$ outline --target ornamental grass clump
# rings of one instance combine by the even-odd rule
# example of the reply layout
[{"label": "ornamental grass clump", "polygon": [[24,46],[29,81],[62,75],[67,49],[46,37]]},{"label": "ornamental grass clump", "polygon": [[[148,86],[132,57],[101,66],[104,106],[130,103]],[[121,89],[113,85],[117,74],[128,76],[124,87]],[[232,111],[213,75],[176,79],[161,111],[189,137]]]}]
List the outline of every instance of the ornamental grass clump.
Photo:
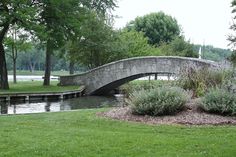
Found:
[{"label": "ornamental grass clump", "polygon": [[221,88],[216,88],[209,90],[209,91],[202,99],[200,106],[203,110],[208,112],[210,113],[214,113],[224,115],[236,115],[236,94],[225,89]]},{"label": "ornamental grass clump", "polygon": [[184,70],[183,70],[177,82],[177,85],[185,89],[186,90],[192,90],[193,92],[193,97],[199,97],[204,96],[204,95],[208,90],[210,88],[220,86],[224,83],[225,80],[229,79],[230,75],[231,74],[227,71],[219,70],[214,70],[206,68],[188,68]]},{"label": "ornamental grass clump", "polygon": [[183,110],[185,104],[189,99],[190,98],[186,91],[178,87],[169,87],[163,86],[165,87],[160,87],[148,90],[143,90],[137,91],[131,94],[129,98],[127,103],[131,106],[132,114],[143,115],[158,116],[175,114],[176,113],[182,110]]}]

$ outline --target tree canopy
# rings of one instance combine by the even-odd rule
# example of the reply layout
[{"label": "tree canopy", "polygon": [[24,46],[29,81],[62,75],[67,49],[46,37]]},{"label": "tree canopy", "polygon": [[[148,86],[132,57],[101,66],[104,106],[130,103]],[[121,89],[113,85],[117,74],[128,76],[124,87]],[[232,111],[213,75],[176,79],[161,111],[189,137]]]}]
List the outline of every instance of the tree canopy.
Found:
[{"label": "tree canopy", "polygon": [[139,32],[143,32],[146,37],[148,37],[149,44],[156,45],[160,45],[161,42],[168,42],[172,41],[175,37],[180,35],[181,31],[180,27],[178,24],[176,19],[162,12],[157,12],[159,13],[153,13],[146,15],[142,17],[137,17],[135,20],[128,23],[126,27],[130,30],[135,30]]},{"label": "tree canopy", "polygon": [[50,83],[48,78],[50,77],[51,56],[55,50],[59,48],[72,36],[76,36],[80,31],[82,21],[88,10],[92,10],[98,14],[102,14],[103,15],[107,14],[108,10],[112,9],[116,6],[115,4],[115,0],[96,0],[98,1],[90,0],[66,0],[62,1],[58,0],[16,0],[1,0],[0,5],[0,88],[5,89],[9,88],[8,82],[5,52],[3,44],[4,40],[9,29],[12,25],[17,25],[18,28],[31,33],[31,36],[34,36],[42,42],[46,48],[46,56],[45,75],[45,79],[44,84],[47,85]]},{"label": "tree canopy", "polygon": [[159,47],[159,48],[163,55],[170,56],[175,56],[192,57],[198,57],[198,55],[197,51],[194,51],[194,45],[189,42],[190,41],[185,41],[184,37],[176,37],[176,38],[171,41],[172,42],[166,43],[162,43]]},{"label": "tree canopy", "polygon": [[[236,66],[236,34],[235,36],[236,30],[236,23],[234,22],[233,23],[230,28],[232,30],[234,34],[230,35],[228,38],[229,42],[230,40],[230,45],[232,45],[233,51],[232,55],[229,57],[229,59],[232,63],[235,68]],[[232,9],[233,7],[232,12],[234,15],[233,22],[234,20],[235,21],[236,17],[235,12],[236,14],[236,0],[233,0],[231,3],[231,5]]]},{"label": "tree canopy", "polygon": [[0,5],[0,88],[3,89],[9,89],[6,61],[5,52],[3,44],[4,40],[5,39],[9,29],[12,25],[17,25],[17,26],[25,31],[29,31],[33,32],[37,29],[40,29],[40,25],[38,25],[38,21],[35,19],[40,11],[41,9],[40,3],[37,1],[31,0],[33,1],[17,0],[1,0]]}]

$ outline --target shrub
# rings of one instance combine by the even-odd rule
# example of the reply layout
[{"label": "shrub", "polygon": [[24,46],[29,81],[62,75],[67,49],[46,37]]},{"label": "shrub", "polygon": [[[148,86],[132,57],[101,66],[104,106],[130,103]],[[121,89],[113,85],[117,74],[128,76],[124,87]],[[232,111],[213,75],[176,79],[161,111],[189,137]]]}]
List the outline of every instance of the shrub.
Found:
[{"label": "shrub", "polygon": [[226,80],[224,82],[222,86],[222,88],[223,88],[229,92],[234,93],[236,94],[236,71],[232,71],[234,70],[230,71],[229,72],[230,77]]},{"label": "shrub", "polygon": [[200,105],[201,108],[206,111],[212,113],[214,113],[226,115],[236,115],[236,94],[229,91],[225,89],[221,88],[216,88],[212,89],[204,96]]},{"label": "shrub", "polygon": [[129,94],[134,92],[137,91],[144,90],[148,90],[159,87],[164,86],[169,84],[169,82],[168,81],[160,80],[153,80],[149,81],[147,80],[136,80],[134,81],[133,81],[121,86],[120,89],[122,92],[123,93],[127,94],[128,97],[129,95]]},{"label": "shrub", "polygon": [[153,88],[155,89],[137,91],[130,95],[129,100],[128,98],[128,103],[131,107],[132,112],[133,114],[144,115],[156,116],[173,114],[178,112],[182,110],[189,97],[187,93],[182,89],[178,87],[168,87],[162,86],[164,87]]},{"label": "shrub", "polygon": [[206,93],[208,89],[213,87],[220,86],[224,83],[224,80],[227,80],[228,76],[229,78],[229,73],[226,71],[221,70],[215,71],[217,70],[211,70],[207,68],[203,68],[199,69],[195,68],[191,68],[184,71],[182,72],[177,82],[177,85],[185,89],[186,90],[192,90],[194,94],[193,97],[198,97],[202,96]]}]

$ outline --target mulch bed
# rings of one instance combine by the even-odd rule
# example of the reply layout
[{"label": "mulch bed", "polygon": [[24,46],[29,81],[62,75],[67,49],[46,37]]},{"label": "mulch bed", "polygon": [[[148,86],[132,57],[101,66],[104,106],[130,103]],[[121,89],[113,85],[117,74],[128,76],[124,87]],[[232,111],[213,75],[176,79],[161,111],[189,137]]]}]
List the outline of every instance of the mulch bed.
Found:
[{"label": "mulch bed", "polygon": [[135,122],[139,122],[147,124],[174,124],[195,125],[236,125],[236,117],[224,116],[217,115],[213,114],[209,114],[202,111],[197,107],[198,99],[194,99],[196,100],[191,100],[188,104],[187,102],[186,108],[185,110],[175,115],[167,116],[151,117],[153,116],[145,116],[133,115],[129,107],[124,107],[114,108],[109,111],[105,112],[98,113],[97,115],[101,116],[118,120],[130,121]]}]

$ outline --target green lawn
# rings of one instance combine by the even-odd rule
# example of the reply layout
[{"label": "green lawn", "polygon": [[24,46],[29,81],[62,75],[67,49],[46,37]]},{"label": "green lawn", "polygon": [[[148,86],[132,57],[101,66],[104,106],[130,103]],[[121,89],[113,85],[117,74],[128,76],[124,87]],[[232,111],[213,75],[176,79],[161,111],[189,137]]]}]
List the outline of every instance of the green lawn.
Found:
[{"label": "green lawn", "polygon": [[59,92],[73,90],[77,90],[81,88],[82,87],[76,86],[57,86],[58,82],[59,81],[51,81],[51,85],[49,86],[43,86],[43,82],[41,81],[31,81],[25,82],[21,81],[23,82],[19,82],[16,84],[12,84],[14,83],[10,82],[10,90],[0,90],[0,96],[1,94],[18,93],[36,93],[53,92]]},{"label": "green lawn", "polygon": [[95,113],[105,109],[97,110],[81,110],[72,112],[50,113],[10,116],[0,116],[0,157],[11,157],[142,157],[175,156],[185,157],[200,156],[210,156],[215,157],[219,156],[230,157],[235,156],[236,152],[236,126],[206,126],[196,127],[198,126],[161,125],[153,126],[129,122],[125,122],[105,119],[96,116]]}]

